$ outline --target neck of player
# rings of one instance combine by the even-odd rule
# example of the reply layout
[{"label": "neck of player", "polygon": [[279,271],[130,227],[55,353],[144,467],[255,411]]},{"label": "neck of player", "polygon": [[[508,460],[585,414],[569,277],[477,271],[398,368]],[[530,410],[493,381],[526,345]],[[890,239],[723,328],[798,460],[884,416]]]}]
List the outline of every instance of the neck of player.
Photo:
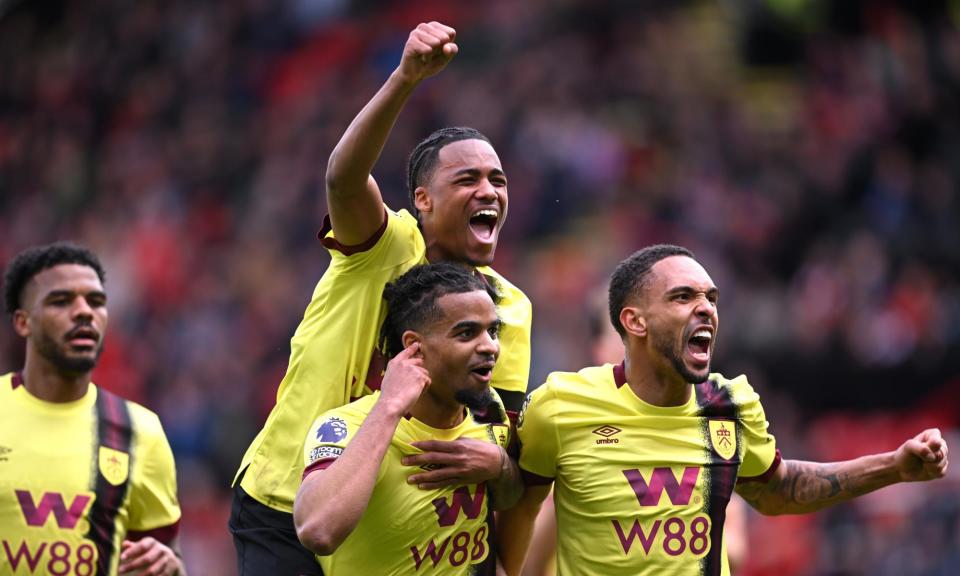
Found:
[{"label": "neck of player", "polygon": [[91,381],[91,371],[79,373],[65,373],[38,354],[32,353],[28,350],[24,367],[22,372],[23,384],[27,391],[33,396],[41,400],[54,403],[63,403],[75,401],[84,397]]},{"label": "neck of player", "polygon": [[441,397],[428,387],[410,410],[410,414],[416,419],[433,428],[440,429],[451,429],[462,423],[466,415],[466,410],[465,406],[454,400]]},{"label": "neck of player", "polygon": [[661,359],[648,357],[645,350],[631,349],[627,350],[625,365],[625,373],[627,384],[635,394],[639,398],[648,404],[660,407],[680,406],[687,403],[692,393],[692,387],[676,370]]}]

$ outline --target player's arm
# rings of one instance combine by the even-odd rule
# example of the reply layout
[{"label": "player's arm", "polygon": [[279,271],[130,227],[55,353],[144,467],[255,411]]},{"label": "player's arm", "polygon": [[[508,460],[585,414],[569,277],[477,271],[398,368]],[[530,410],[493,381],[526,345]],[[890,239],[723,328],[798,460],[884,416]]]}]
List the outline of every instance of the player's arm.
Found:
[{"label": "player's arm", "polygon": [[784,460],[768,482],[746,482],[738,484],[736,490],[749,504],[762,513],[769,515],[807,513],[819,510],[830,505],[857,497],[898,482],[925,481],[944,477],[948,465],[947,446],[938,429],[928,429],[903,443],[896,451],[865,456],[853,460],[833,463],[820,463],[790,460]]},{"label": "player's arm", "polygon": [[413,344],[405,349],[388,363],[381,388],[381,395],[354,437],[340,456],[326,469],[307,474],[294,501],[294,523],[301,543],[316,554],[325,555],[332,554],[355,528],[367,506],[376,483],[380,466],[401,418],[417,400],[431,380],[420,359],[413,356],[419,351],[419,344]]},{"label": "player's arm", "polygon": [[500,560],[507,575],[511,576],[520,575],[532,537],[534,526],[542,504],[549,494],[553,483],[540,485],[527,485],[519,501],[512,508],[502,511],[498,514],[496,531],[497,535]]},{"label": "player's arm", "polygon": [[384,209],[381,194],[371,172],[396,121],[409,96],[422,80],[441,71],[457,53],[455,29],[436,22],[421,23],[410,34],[404,48],[400,63],[382,87],[351,123],[331,154],[328,163],[326,177],[327,202],[332,228],[339,243],[346,245],[357,245],[369,240],[383,223]]},{"label": "player's arm", "polygon": [[434,469],[413,474],[408,477],[408,483],[417,485],[421,489],[429,490],[445,487],[486,482],[492,494],[494,509],[499,510],[512,506],[521,495],[523,488],[522,480],[516,461],[508,455],[505,449],[496,444],[472,438],[461,438],[454,441],[429,440],[412,443],[424,453],[403,457],[402,462],[405,466],[420,467],[426,465]]},{"label": "player's arm", "polygon": [[177,538],[167,544],[161,542],[152,537],[146,537],[136,541],[127,540],[123,541],[118,571],[121,576],[132,574],[147,576],[183,576],[187,575],[181,556],[179,542]]}]

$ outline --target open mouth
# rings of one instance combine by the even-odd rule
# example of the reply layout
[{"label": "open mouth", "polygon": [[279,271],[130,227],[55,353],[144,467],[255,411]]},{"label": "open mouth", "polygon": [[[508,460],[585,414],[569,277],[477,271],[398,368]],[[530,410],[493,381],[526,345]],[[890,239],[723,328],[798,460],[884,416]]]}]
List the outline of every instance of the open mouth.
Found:
[{"label": "open mouth", "polygon": [[67,334],[66,340],[72,347],[82,349],[92,349],[96,347],[99,341],[99,334],[95,329],[84,327],[75,329]]},{"label": "open mouth", "polygon": [[499,214],[496,210],[490,209],[481,209],[473,213],[469,220],[469,226],[478,239],[484,242],[491,242],[494,236],[499,218]]},{"label": "open mouth", "polygon": [[694,332],[688,341],[687,349],[692,358],[699,363],[708,363],[710,358],[710,346],[713,338],[713,334],[709,329],[701,328]]},{"label": "open mouth", "polygon": [[471,369],[471,373],[478,377],[481,381],[488,381],[491,377],[493,369],[493,365],[484,365]]}]

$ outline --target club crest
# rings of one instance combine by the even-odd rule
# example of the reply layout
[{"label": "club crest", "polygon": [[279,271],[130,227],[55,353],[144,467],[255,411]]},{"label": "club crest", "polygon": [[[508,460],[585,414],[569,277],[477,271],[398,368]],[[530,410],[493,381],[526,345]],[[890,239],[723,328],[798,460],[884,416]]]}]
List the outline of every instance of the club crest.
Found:
[{"label": "club crest", "polygon": [[102,445],[99,449],[99,470],[103,477],[112,485],[118,486],[127,480],[129,472],[129,454]]},{"label": "club crest", "polygon": [[710,420],[709,424],[710,438],[713,449],[720,456],[726,460],[730,460],[737,452],[735,423],[729,420]]}]

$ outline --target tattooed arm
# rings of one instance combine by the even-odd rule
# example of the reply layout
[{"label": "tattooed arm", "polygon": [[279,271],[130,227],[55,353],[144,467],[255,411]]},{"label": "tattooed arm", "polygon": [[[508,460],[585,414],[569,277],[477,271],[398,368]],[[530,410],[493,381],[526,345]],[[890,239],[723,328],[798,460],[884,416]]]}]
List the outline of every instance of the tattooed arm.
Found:
[{"label": "tattooed arm", "polygon": [[825,463],[784,460],[768,483],[746,482],[737,485],[736,490],[749,504],[762,513],[769,515],[806,513],[816,511],[833,504],[851,499],[898,482],[925,481],[944,477],[948,465],[947,446],[938,429],[929,429],[906,441],[896,451],[866,456],[845,462]]}]

